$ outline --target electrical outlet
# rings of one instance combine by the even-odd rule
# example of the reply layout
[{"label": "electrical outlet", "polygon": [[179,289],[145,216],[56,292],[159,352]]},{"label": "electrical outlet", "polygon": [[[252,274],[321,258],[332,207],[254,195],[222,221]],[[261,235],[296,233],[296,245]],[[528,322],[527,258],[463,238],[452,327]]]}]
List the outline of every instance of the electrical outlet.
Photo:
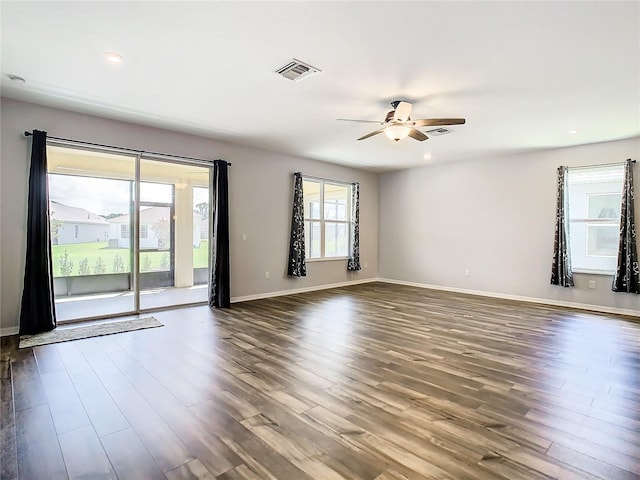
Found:
[{"label": "electrical outlet", "polygon": [[265,279],[269,279],[270,277],[270,272],[266,271],[265,274]]},{"label": "electrical outlet", "polygon": [[592,280],[590,281],[589,282],[589,288],[591,289],[595,289],[596,287],[596,281]]},{"label": "electrical outlet", "polygon": [[470,270],[468,269],[466,269],[464,274],[466,278],[467,277],[470,277]]},{"label": "electrical outlet", "polygon": [[368,268],[368,263],[366,262],[365,261],[363,266],[365,269]]},{"label": "electrical outlet", "polygon": [[247,235],[246,233],[242,233],[241,237],[242,241],[242,242],[246,242],[247,240]]}]

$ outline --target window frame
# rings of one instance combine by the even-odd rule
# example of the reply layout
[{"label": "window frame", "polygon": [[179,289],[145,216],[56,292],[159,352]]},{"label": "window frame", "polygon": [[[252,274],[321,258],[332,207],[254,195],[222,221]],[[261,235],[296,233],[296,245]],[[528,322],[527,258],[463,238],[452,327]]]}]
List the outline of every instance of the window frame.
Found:
[{"label": "window frame", "polygon": [[[590,182],[572,181],[569,176],[567,183],[568,192],[567,205],[567,218],[569,229],[569,243],[571,247],[571,259],[573,273],[610,276],[615,275],[615,264],[617,260],[617,255],[593,255],[589,254],[590,227],[599,226],[619,227],[619,218],[591,218],[589,212],[591,199],[598,196],[611,195],[619,195],[621,200],[623,181],[621,177],[620,182],[620,191],[614,191],[606,184],[614,182],[605,178],[599,181],[595,180]],[[617,165],[609,166],[577,167],[568,167],[568,173],[592,169],[595,175],[598,170],[623,171],[622,167]],[[583,251],[578,253],[575,248],[575,232],[577,228],[583,229],[578,235],[585,237],[583,241],[577,242]],[[585,187],[583,192],[579,194],[572,193],[572,189],[579,185],[591,183],[596,186],[589,188]],[[574,202],[584,208],[582,214],[571,216]],[[593,264],[601,262],[606,259],[611,264],[611,268],[599,268]],[[590,261],[593,265],[584,265]]]},{"label": "window frame", "polygon": [[[320,257],[305,256],[305,262],[314,262],[331,261],[348,260],[350,257],[349,252],[353,241],[352,237],[353,223],[354,222],[352,201],[353,195],[353,184],[350,183],[310,176],[302,175],[303,187],[305,182],[311,182],[319,184],[320,199],[319,204],[319,208],[320,218],[310,218],[308,206],[304,204],[304,223],[310,227],[313,222],[320,222]],[[341,187],[347,188],[346,216],[347,220],[325,219],[325,185],[331,185]],[[326,256],[326,223],[347,225],[347,238],[348,248],[346,256]],[[310,238],[311,230],[305,237],[305,241]],[[339,205],[336,201],[336,213]],[[308,248],[311,253],[310,246]]]}]

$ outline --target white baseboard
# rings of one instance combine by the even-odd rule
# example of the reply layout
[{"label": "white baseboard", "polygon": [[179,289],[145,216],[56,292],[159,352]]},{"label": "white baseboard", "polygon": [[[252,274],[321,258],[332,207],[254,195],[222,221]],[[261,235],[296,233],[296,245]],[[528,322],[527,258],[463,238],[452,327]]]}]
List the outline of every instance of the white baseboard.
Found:
[{"label": "white baseboard", "polygon": [[15,327],[10,327],[0,328],[0,337],[15,335],[19,333],[19,326],[13,326]]},{"label": "white baseboard", "polygon": [[307,287],[302,288],[269,292],[231,298],[231,303],[236,303],[248,301],[295,294],[329,289],[353,285],[379,281],[379,278],[369,278],[367,279],[357,280]]},{"label": "white baseboard", "polygon": [[[377,277],[364,279],[328,284],[256,294],[231,298],[231,303],[236,303],[295,294],[329,289],[353,285],[376,282],[388,283],[444,291],[482,296],[547,305],[565,307],[598,312],[640,317],[640,311],[636,310],[602,306],[523,296],[500,293],[427,284]],[[19,334],[19,326],[0,328],[0,337]]]},{"label": "white baseboard", "polygon": [[445,291],[489,297],[525,302],[578,309],[592,311],[637,317],[640,317],[640,311],[638,310],[587,304],[548,299],[539,298],[484,291],[434,285],[383,278],[378,278],[377,281],[387,283],[411,286],[421,288]]}]

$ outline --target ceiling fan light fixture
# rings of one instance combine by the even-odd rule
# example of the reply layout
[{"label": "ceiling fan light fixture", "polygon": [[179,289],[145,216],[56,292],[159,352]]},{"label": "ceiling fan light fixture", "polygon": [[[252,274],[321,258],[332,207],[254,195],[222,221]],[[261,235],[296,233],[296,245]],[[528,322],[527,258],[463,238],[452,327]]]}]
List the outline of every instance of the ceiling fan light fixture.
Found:
[{"label": "ceiling fan light fixture", "polygon": [[[388,138],[397,142],[404,139],[408,136],[417,141],[427,141],[429,137],[417,128],[428,126],[457,125],[466,124],[465,118],[451,118],[411,119],[412,106],[411,103],[404,101],[392,101],[393,110],[387,113],[384,121],[380,122],[369,120],[361,120],[339,119],[337,120],[367,123],[375,123],[383,126],[357,139],[357,141],[364,140],[384,132]],[[441,127],[434,130],[429,130],[434,134],[440,134],[451,133],[452,130]]]},{"label": "ceiling fan light fixture", "polygon": [[410,132],[410,128],[404,125],[392,125],[385,128],[384,133],[388,138],[397,142],[407,137]]}]

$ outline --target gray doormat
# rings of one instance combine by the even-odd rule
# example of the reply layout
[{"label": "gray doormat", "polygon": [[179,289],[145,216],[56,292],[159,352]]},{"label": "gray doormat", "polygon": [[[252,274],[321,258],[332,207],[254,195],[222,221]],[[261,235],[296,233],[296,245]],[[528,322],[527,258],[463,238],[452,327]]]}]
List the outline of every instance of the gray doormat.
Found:
[{"label": "gray doormat", "polygon": [[19,348],[26,348],[87,338],[114,334],[143,329],[159,327],[164,325],[152,316],[146,318],[121,321],[117,321],[73,328],[54,329],[54,330],[34,335],[25,335],[20,337]]}]

